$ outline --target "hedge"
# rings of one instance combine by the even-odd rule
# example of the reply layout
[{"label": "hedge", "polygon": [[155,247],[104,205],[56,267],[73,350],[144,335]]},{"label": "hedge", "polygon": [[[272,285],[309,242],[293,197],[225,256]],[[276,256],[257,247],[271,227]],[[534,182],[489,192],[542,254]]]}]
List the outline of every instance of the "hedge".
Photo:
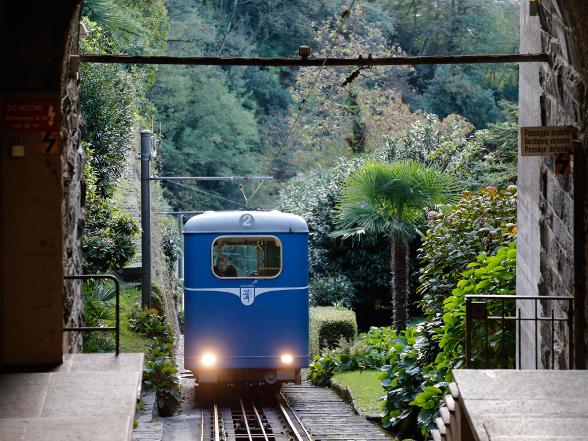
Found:
[{"label": "hedge", "polygon": [[357,327],[356,316],[354,312],[350,310],[332,307],[312,307],[310,310],[310,348],[311,358],[320,355],[320,349],[327,347],[333,347],[343,338],[350,340],[354,338],[357,334]]}]

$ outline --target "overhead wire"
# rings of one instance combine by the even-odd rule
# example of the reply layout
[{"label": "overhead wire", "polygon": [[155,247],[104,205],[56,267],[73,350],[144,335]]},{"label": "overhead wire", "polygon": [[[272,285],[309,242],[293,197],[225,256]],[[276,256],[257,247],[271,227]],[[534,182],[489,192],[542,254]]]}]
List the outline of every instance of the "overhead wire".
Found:
[{"label": "overhead wire", "polygon": [[[265,174],[267,176],[275,164],[275,162],[286,146],[288,141],[304,110],[309,100],[314,97],[315,88],[320,78],[328,60],[335,47],[334,41],[334,36],[332,35],[329,42],[329,48],[325,57],[325,58],[312,82],[308,91],[304,98],[302,100],[295,118],[291,124],[278,149],[270,163]],[[336,32],[340,32],[349,17],[356,2],[356,0],[352,0],[349,6],[345,8],[339,19],[337,26]],[[257,193],[266,180],[262,179],[251,195],[246,199],[250,202]]]},{"label": "overhead wire", "polygon": [[237,205],[243,208],[247,208],[247,206],[236,201],[231,200],[203,190],[192,187],[193,186],[186,185],[176,181],[168,179],[161,179],[161,181],[168,182],[177,186],[185,188],[217,199]]},{"label": "overhead wire", "polygon": [[227,28],[225,32],[218,51],[217,57],[220,57],[224,47],[227,37],[230,32],[236,12],[237,7],[239,4],[239,0],[235,0],[233,4],[232,12],[229,21]]}]

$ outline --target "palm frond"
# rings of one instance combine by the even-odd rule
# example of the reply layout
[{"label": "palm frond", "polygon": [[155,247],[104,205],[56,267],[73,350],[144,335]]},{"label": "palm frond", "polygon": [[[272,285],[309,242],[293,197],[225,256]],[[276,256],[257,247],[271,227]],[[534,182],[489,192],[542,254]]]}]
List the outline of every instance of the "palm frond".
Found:
[{"label": "palm frond", "polygon": [[124,8],[119,7],[113,0],[85,0],[83,6],[83,15],[87,17],[91,20],[110,33],[114,37],[127,41],[132,37],[140,34],[141,28],[138,20],[124,12]]},{"label": "palm frond", "polygon": [[336,224],[341,234],[337,232],[332,236],[346,238],[361,235],[386,234],[391,237],[409,239],[416,235],[416,226],[425,219],[425,210],[440,204],[450,203],[457,198],[458,188],[452,177],[439,170],[414,161],[404,161],[388,164],[372,161],[367,163],[355,173],[349,176],[344,184],[337,212]]}]

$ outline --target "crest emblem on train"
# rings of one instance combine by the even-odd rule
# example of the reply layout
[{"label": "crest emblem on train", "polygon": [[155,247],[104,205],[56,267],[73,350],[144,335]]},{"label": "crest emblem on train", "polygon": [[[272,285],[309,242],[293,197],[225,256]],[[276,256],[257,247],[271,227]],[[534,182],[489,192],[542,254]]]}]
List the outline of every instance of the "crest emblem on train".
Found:
[{"label": "crest emblem on train", "polygon": [[240,291],[240,295],[241,301],[245,306],[249,306],[250,305],[254,302],[255,296],[255,288],[253,287],[241,287]]}]

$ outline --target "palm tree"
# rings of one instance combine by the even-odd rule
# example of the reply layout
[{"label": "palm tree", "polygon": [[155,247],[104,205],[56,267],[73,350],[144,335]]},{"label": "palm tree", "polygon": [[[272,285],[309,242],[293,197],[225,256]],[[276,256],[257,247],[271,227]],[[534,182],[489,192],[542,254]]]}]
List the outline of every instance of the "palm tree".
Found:
[{"label": "palm tree", "polygon": [[426,210],[438,205],[454,201],[457,196],[457,187],[453,178],[447,174],[414,161],[404,161],[387,164],[372,160],[347,178],[344,184],[340,201],[337,207],[336,225],[338,229],[332,236],[359,239],[365,236],[373,239],[384,234],[391,238],[391,280],[390,285],[394,326],[399,330],[405,329],[407,324],[407,308],[410,255],[409,242],[416,237],[418,225],[424,221]]}]

